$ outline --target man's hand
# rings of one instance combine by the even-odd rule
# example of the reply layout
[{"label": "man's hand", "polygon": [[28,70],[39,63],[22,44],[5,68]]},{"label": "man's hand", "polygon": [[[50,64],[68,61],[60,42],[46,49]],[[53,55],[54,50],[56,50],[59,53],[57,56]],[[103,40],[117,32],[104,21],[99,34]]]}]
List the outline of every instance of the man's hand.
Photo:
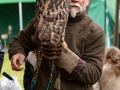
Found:
[{"label": "man's hand", "polygon": [[19,71],[23,70],[23,68],[19,67],[24,63],[25,57],[23,54],[18,53],[18,54],[13,55],[11,59],[11,64],[12,70]]}]

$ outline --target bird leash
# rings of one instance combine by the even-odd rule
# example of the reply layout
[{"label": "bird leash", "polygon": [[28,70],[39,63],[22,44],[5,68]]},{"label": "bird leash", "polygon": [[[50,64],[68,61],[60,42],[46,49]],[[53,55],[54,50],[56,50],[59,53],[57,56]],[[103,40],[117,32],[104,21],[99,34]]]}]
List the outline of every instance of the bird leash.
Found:
[{"label": "bird leash", "polygon": [[[30,90],[34,90],[34,88],[36,84],[39,71],[41,65],[42,59],[42,55],[40,49],[38,49],[37,54],[37,67],[34,73],[33,78],[31,84]],[[55,67],[54,59],[53,61],[52,59],[51,71],[50,75],[46,89],[47,90],[49,90],[50,87],[52,82],[53,74]],[[55,89],[60,90],[60,84],[61,82],[60,75],[61,77],[60,73],[59,71],[58,76],[55,81],[54,88]]]},{"label": "bird leash", "polygon": [[40,66],[41,66],[42,58],[41,54],[40,49],[38,49],[37,54],[37,67],[33,75],[32,81],[31,84],[30,90],[33,90],[36,84],[38,74]]}]

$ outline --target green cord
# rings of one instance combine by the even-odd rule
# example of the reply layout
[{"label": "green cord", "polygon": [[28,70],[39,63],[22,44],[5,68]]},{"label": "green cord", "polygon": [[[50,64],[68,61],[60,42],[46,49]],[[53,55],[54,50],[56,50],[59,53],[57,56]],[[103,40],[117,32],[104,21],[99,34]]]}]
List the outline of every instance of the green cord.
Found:
[{"label": "green cord", "polygon": [[31,88],[30,90],[34,90],[33,89],[36,84],[36,80],[35,79],[32,83]]},{"label": "green cord", "polygon": [[53,59],[53,63],[51,67],[52,71],[51,69],[51,73],[48,83],[46,90],[49,90],[50,86],[52,82],[53,73],[55,66],[54,61]]},{"label": "green cord", "polygon": [[52,82],[52,80],[50,79],[47,86],[46,90],[49,90],[50,86],[50,85]]}]

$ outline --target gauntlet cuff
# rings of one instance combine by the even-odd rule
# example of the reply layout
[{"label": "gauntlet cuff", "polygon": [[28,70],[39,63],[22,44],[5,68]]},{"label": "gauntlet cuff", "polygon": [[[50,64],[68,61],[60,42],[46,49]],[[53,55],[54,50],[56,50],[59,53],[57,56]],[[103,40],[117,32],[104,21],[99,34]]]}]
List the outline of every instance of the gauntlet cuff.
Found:
[{"label": "gauntlet cuff", "polygon": [[66,79],[69,80],[71,80],[75,78],[79,73],[82,69],[86,63],[86,62],[81,59],[79,59],[77,66],[76,66],[70,75],[65,69],[61,68],[59,68],[60,72],[61,72],[61,76]]}]

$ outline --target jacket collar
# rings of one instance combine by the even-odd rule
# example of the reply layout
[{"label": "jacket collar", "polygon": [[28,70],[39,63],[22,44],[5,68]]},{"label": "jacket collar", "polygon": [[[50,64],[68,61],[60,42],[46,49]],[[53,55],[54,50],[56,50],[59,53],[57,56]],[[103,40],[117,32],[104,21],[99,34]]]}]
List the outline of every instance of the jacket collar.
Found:
[{"label": "jacket collar", "polygon": [[86,16],[86,12],[81,13],[83,14],[77,13],[77,14],[75,18],[72,18],[70,15],[68,19],[68,24],[71,24],[82,21],[85,17]]}]

